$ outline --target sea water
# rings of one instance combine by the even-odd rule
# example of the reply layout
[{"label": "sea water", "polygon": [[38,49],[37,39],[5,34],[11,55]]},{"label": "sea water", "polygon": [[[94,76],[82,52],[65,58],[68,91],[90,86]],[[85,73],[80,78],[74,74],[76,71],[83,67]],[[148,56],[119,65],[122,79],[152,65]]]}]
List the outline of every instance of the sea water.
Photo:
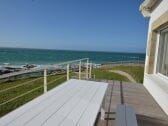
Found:
[{"label": "sea water", "polygon": [[141,53],[132,53],[114,52],[103,52],[81,51],[77,51],[59,50],[41,49],[33,49],[15,48],[0,48],[0,65],[18,65],[33,64],[42,65],[49,64],[53,64],[67,61],[74,60],[82,58],[88,58],[94,63],[100,64],[107,63],[123,61],[137,60],[144,61],[145,59],[145,54]]}]

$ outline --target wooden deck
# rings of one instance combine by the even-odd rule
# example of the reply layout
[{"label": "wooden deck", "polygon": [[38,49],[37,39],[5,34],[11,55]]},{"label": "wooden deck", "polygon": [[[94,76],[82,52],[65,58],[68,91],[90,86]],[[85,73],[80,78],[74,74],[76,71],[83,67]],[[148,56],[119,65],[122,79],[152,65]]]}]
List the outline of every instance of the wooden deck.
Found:
[{"label": "wooden deck", "polygon": [[153,98],[145,88],[142,84],[138,84],[125,82],[113,81],[103,81],[109,83],[108,89],[107,89],[103,103],[103,107],[105,110],[106,114],[106,118],[104,121],[100,119],[100,117],[99,115],[95,125],[98,126],[115,126],[115,114],[116,108],[118,104],[127,104],[133,106],[136,111],[138,123],[138,126],[168,126],[168,117],[162,110]]}]

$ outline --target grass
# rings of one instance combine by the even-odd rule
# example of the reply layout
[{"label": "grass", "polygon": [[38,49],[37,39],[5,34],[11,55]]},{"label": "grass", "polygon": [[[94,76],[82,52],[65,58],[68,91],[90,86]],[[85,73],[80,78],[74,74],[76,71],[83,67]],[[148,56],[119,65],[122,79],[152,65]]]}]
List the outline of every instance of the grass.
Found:
[{"label": "grass", "polygon": [[[17,99],[10,102],[4,105],[0,106],[0,117],[1,117],[6,114],[22,105],[41,95],[42,93],[43,95],[43,87],[40,88],[30,93],[18,98]],[[4,102],[20,95],[38,87],[43,86],[43,78],[40,79],[35,81],[16,88],[11,89],[3,92],[0,92],[0,104]],[[30,78],[19,79],[11,81],[3,82],[0,83],[0,91],[1,91],[7,88],[11,87],[16,86],[22,83],[36,79],[38,78],[36,77],[28,77]],[[51,83],[49,83],[55,79],[60,78],[60,77],[66,75],[64,74],[65,75],[60,75],[48,76],[47,80],[48,80],[48,87],[47,86],[48,90],[49,90],[57,86],[66,80],[66,77],[64,77],[58,80]]]},{"label": "grass", "polygon": [[109,66],[105,66],[98,69],[96,69],[94,70],[95,78],[98,79],[104,79],[115,80],[126,81],[130,82],[129,81],[125,76],[122,76],[118,74],[111,72],[108,71],[113,70],[120,70],[125,72],[131,75],[136,81],[136,82],[141,83],[143,83],[144,71],[144,67],[140,65],[112,65],[114,66],[110,65]]},{"label": "grass", "polygon": [[99,79],[112,80],[127,81],[129,81],[127,78],[121,75],[111,72],[107,71],[109,70],[101,69],[95,69],[94,71],[93,69],[93,74],[94,74],[96,79]]},{"label": "grass", "polygon": [[142,66],[132,66],[128,65],[130,66],[120,65],[119,66],[115,66],[111,68],[114,70],[120,70],[125,72],[131,75],[136,81],[136,82],[141,83],[143,83],[144,71],[144,67]]}]

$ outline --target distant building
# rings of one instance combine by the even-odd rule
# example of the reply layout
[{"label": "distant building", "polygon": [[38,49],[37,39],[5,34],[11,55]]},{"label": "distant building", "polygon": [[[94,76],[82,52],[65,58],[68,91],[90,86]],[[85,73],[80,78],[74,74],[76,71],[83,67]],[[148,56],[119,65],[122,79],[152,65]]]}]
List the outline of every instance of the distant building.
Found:
[{"label": "distant building", "polygon": [[144,17],[150,18],[149,22],[148,35],[147,44],[146,55],[145,70],[144,81],[144,85],[148,90],[161,107],[168,115],[168,0],[144,0],[144,1],[140,6],[140,10],[142,13]]}]

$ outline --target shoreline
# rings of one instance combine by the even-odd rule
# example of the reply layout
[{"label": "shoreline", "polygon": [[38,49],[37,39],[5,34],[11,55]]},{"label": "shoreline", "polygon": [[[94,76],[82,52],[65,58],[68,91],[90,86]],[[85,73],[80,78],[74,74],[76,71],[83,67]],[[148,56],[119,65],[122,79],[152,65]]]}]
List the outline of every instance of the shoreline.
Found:
[{"label": "shoreline", "polygon": [[[32,67],[28,67],[32,65],[31,64],[26,68],[27,67],[22,68],[18,68],[8,67],[9,66],[5,67],[0,67],[0,80],[3,79],[1,80],[5,79],[9,79],[14,77],[18,78],[17,77],[21,78],[25,76],[37,76],[41,75],[40,76],[44,74],[45,73],[43,73],[45,69],[46,69],[48,73],[64,71],[65,73],[67,68],[66,64],[65,66],[60,66],[58,63],[58,66],[52,66],[51,68],[51,66],[47,68],[48,67],[44,65],[41,67],[33,65]],[[145,64],[141,63],[122,63],[122,64],[120,63],[116,64],[118,63],[113,64],[115,63],[110,64],[108,63],[106,64],[92,64],[92,69],[102,69],[106,68],[104,69],[111,68],[121,66],[132,67],[130,66],[134,67],[139,66],[144,67]],[[76,64],[68,67],[72,70],[78,71],[79,69],[79,64]],[[86,64],[83,64],[81,67],[85,69],[86,68]]]}]

